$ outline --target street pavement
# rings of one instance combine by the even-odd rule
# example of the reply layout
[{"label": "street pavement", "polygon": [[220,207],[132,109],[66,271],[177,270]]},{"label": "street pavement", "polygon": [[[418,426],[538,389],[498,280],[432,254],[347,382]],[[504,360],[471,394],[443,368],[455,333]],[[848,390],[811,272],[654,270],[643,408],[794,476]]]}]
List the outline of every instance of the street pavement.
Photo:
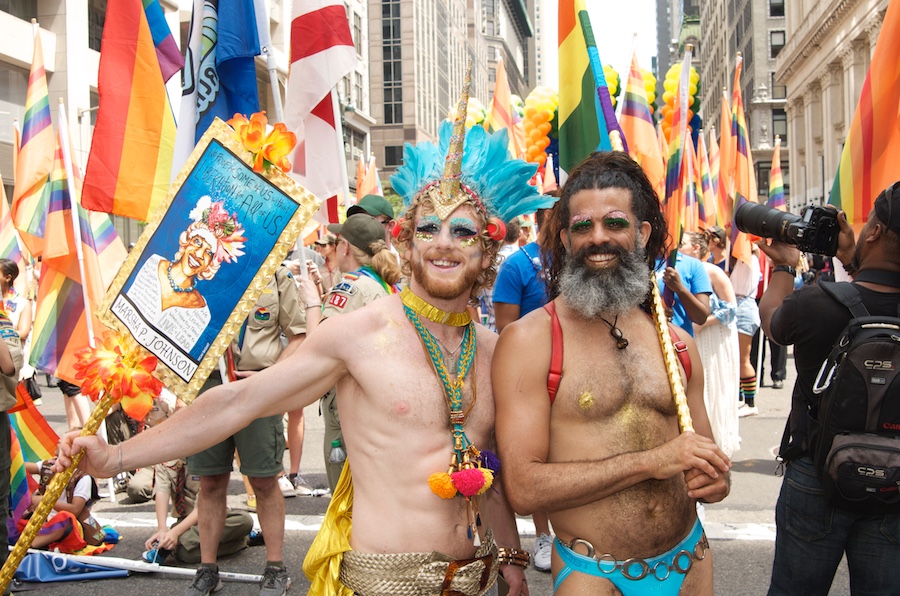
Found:
[{"label": "street pavement", "polygon": [[[714,559],[716,593],[743,596],[765,595],[767,591],[774,549],[774,508],[782,480],[776,474],[775,454],[789,409],[791,388],[796,377],[792,358],[788,358],[788,378],[782,390],[773,389],[766,371],[765,385],[758,392],[757,399],[760,415],[741,419],[741,449],[733,456],[732,487],[729,497],[721,503],[704,506],[705,528],[710,540]],[[292,593],[305,594],[310,586],[301,569],[304,556],[321,522],[329,501],[328,497],[298,497],[286,499],[286,531],[284,558],[293,579]],[[106,498],[94,506],[95,517],[117,529],[123,538],[113,550],[96,558],[99,564],[105,556],[139,560],[146,539],[155,531],[155,517],[152,503],[130,504],[120,492],[115,503]],[[119,593],[125,590],[135,594],[156,595],[182,594],[190,581],[190,577],[155,573],[133,573],[129,578],[18,587],[15,592],[37,589],[43,593],[75,596]],[[314,487],[326,487],[322,449],[323,426],[316,403],[306,408],[306,431],[301,471]],[[247,574],[261,574],[266,560],[264,547],[252,547],[218,562],[222,571]],[[40,409],[50,424],[61,433],[66,426],[62,395],[55,387],[47,388],[41,375],[44,398]],[[526,573],[532,596],[543,596],[552,594],[551,576],[531,568]],[[240,475],[234,472],[230,481],[228,505],[233,508],[246,508]],[[850,594],[846,562],[841,563],[830,594],[834,596],[845,596]],[[224,596],[258,594],[256,584],[228,582],[220,594]],[[529,518],[518,518],[524,547],[532,548],[535,528]],[[108,493],[105,481],[101,485],[101,492]],[[289,457],[285,452],[285,467]]]}]

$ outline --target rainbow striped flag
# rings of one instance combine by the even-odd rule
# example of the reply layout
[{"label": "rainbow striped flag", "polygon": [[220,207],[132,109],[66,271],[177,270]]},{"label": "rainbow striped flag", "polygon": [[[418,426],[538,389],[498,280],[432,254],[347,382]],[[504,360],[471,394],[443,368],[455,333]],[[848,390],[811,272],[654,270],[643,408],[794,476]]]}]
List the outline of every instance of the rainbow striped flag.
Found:
[{"label": "rainbow striped flag", "polygon": [[[740,75],[742,68],[742,57],[738,55],[734,78],[732,110],[731,145],[729,153],[733,161],[730,199],[730,203],[735,212],[744,202],[756,202],[757,191],[753,165],[749,147],[747,128],[740,85]],[[749,236],[733,225],[731,230],[732,246],[732,256],[749,265],[752,257],[752,248]]]},{"label": "rainbow striped flag", "polygon": [[10,423],[20,442],[22,452],[26,461],[34,462],[51,458],[55,456],[56,448],[59,442],[59,437],[34,404],[23,382],[19,382],[16,388],[16,405],[9,410]]},{"label": "rainbow striped flag", "polygon": [[622,131],[628,142],[629,153],[641,166],[661,200],[665,197],[665,187],[666,169],[661,155],[651,110],[647,99],[644,81],[636,56],[634,52],[625,89],[623,105],[619,120]]},{"label": "rainbow striped flag", "polygon": [[509,150],[512,157],[522,158],[526,150],[523,127],[517,113],[513,107],[510,88],[504,62],[501,57],[498,64],[492,101],[486,124],[486,128],[492,133],[507,128],[509,140]]},{"label": "rainbow striped flag", "polygon": [[781,137],[776,135],[775,145],[769,178],[768,206],[774,208],[784,211],[787,210],[780,156],[781,146]]},{"label": "rainbow striped flag", "polygon": [[142,0],[143,6],[155,48],[163,79],[167,81],[184,67],[184,59],[165,18],[165,14],[158,0]]},{"label": "rainbow striped flag", "polygon": [[878,194],[898,179],[897,161],[900,156],[900,96],[897,92],[900,86],[900,2],[891,2],[888,7],[843,149],[829,199],[829,203],[844,211],[850,224],[860,224],[866,221]]},{"label": "rainbow striped flag", "polygon": [[[62,184],[60,197],[62,217],[47,221],[64,229],[48,229],[48,234],[79,240],[83,257],[84,280],[81,273],[74,241],[68,254],[43,260],[29,362],[38,369],[53,374],[59,378],[76,384],[74,364],[76,351],[90,345],[90,336],[99,334],[104,328],[94,313],[104,294],[97,241],[91,216],[70,193],[68,184]],[[71,159],[67,143],[63,140],[60,144],[63,149],[63,159],[71,164],[71,170],[75,176],[73,185],[78,193],[78,167]],[[59,118],[62,139],[68,138],[68,130],[62,105]],[[75,234],[72,213],[73,204],[77,207],[79,234]],[[109,229],[105,227],[107,250],[113,245]],[[91,308],[85,309],[85,296]]]},{"label": "rainbow striped flag", "polygon": [[[698,178],[699,182],[698,186],[701,196],[700,203],[703,209],[701,216],[701,228],[705,228],[716,225],[717,217],[717,208],[716,199],[712,177],[710,163],[704,136],[701,129],[698,140],[698,153],[697,157],[699,172]],[[717,146],[715,151],[719,152]]]},{"label": "rainbow striped flag", "polygon": [[7,258],[19,264],[21,269],[24,264],[24,259],[15,228],[13,224],[9,205],[5,189],[2,180],[2,176],[0,176],[0,258]]},{"label": "rainbow striped flag", "polygon": [[714,219],[709,220],[709,226],[716,225],[724,229],[726,209],[722,194],[720,192],[720,182],[721,154],[719,145],[715,135],[715,126],[710,132],[709,138],[710,146],[708,154],[709,162],[710,180],[713,197],[712,196],[714,215]]},{"label": "rainbow striped flag", "polygon": [[6,521],[9,538],[15,540],[20,534],[16,524],[31,504],[31,495],[39,486],[25,469],[25,459],[16,433],[11,425],[10,432],[10,458],[11,462],[10,473],[10,492],[9,496],[11,516]]},{"label": "rainbow striped flag", "polygon": [[99,83],[100,106],[85,175],[83,204],[85,208],[146,221],[168,193],[175,142],[175,121],[166,91],[151,31],[141,0],[119,0],[108,3],[102,42],[98,79]]},{"label": "rainbow striped flag", "polygon": [[729,199],[731,192],[731,181],[733,174],[733,164],[731,137],[731,111],[730,102],[727,94],[727,90],[723,89],[720,118],[719,161],[719,172],[717,188],[717,194],[718,204],[722,210],[720,226],[724,226],[732,221],[733,213],[732,205]]},{"label": "rainbow striped flag", "polygon": [[[560,183],[565,181],[563,171],[568,172],[594,151],[608,151],[612,149],[608,133],[616,129],[621,135],[621,129],[616,119],[584,0],[559,0],[558,20],[559,44],[559,106],[558,110]],[[623,134],[621,142],[626,143]]]},{"label": "rainbow striped flag", "polygon": [[678,90],[675,96],[673,110],[673,121],[668,142],[668,155],[666,177],[666,195],[663,207],[671,243],[670,250],[677,250],[681,243],[681,239],[685,224],[685,213],[693,176],[693,172],[689,154],[686,150],[686,145],[691,143],[687,127],[688,97],[691,51],[686,50],[683,58]]},{"label": "rainbow striped flag", "polygon": [[54,145],[48,89],[38,26],[35,23],[33,58],[26,95],[25,110],[21,140],[16,163],[16,180],[11,209],[13,222],[21,234],[22,241],[32,255],[39,256],[43,250],[44,227],[43,217],[46,211],[46,195],[44,189],[53,166]]}]

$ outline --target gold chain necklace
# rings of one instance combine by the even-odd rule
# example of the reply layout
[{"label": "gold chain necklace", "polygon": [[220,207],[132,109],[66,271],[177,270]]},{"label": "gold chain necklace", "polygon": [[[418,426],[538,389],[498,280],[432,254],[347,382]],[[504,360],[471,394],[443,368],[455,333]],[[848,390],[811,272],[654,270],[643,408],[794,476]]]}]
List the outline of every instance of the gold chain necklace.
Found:
[{"label": "gold chain necklace", "polygon": [[450,312],[442,310],[430,304],[412,292],[409,287],[405,287],[401,293],[401,299],[404,305],[433,322],[458,327],[463,327],[469,324],[472,320],[468,311],[458,312]]}]

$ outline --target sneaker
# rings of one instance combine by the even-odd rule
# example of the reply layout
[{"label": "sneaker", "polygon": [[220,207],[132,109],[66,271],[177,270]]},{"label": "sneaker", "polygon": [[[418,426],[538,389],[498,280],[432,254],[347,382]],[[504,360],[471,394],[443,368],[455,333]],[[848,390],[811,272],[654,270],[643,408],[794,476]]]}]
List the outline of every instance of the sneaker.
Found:
[{"label": "sneaker", "polygon": [[784,381],[782,380],[774,380],[772,385],[773,389],[783,389],[784,385]]},{"label": "sneaker", "polygon": [[285,567],[275,567],[267,566],[260,582],[260,596],[284,596],[291,585],[291,580]]},{"label": "sneaker", "polygon": [[281,491],[282,495],[286,498],[296,497],[297,493],[295,490],[293,485],[287,476],[283,475],[278,478],[278,485]]},{"label": "sneaker", "polygon": [[257,506],[256,495],[248,495],[246,499],[246,503],[248,511],[253,512],[257,512]]},{"label": "sneaker", "polygon": [[142,553],[142,560],[151,564],[163,564],[167,557],[171,554],[172,550],[154,548]]},{"label": "sneaker", "polygon": [[301,496],[312,496],[314,492],[313,487],[298,473],[296,474],[290,474],[290,480],[292,481],[296,495]]},{"label": "sneaker", "polygon": [[738,412],[738,416],[742,418],[745,417],[758,415],[759,411],[757,406],[748,406],[744,404],[739,407]]},{"label": "sneaker", "polygon": [[204,565],[199,567],[191,584],[185,592],[185,596],[208,596],[210,593],[220,591],[224,586],[223,582],[219,579],[218,569]]},{"label": "sneaker", "polygon": [[549,572],[551,568],[552,538],[549,535],[541,533],[537,538],[535,542],[532,561],[535,569],[542,572]]},{"label": "sneaker", "polygon": [[249,533],[247,542],[249,547],[261,546],[265,545],[264,537],[261,529],[254,529]]}]

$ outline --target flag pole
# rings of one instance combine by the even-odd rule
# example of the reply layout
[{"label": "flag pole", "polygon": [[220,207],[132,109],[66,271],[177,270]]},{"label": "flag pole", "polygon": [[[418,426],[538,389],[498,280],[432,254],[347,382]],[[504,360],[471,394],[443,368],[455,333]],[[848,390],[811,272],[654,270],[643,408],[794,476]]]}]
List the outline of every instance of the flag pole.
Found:
[{"label": "flag pole", "polygon": [[333,88],[330,92],[334,111],[335,131],[341,151],[340,168],[342,190],[345,209],[351,205],[350,199],[349,184],[346,154],[344,144],[344,137],[343,126],[344,128],[343,108],[339,104],[337,96]]},{"label": "flag pole", "polygon": [[[95,340],[91,308],[85,274],[81,230],[81,225],[79,213],[80,206],[74,184],[74,170],[70,153],[67,119],[63,99],[59,97],[58,118],[58,125],[66,177],[67,188],[70,200],[70,213],[72,218],[74,241],[81,280],[82,294],[89,346],[95,348]],[[116,502],[115,483],[114,477],[106,480],[110,502]],[[106,422],[104,417],[103,423],[99,425],[98,433],[103,439],[107,440]]]},{"label": "flag pole", "polygon": [[268,17],[265,5],[262,0],[254,0],[254,6],[256,19],[258,39],[260,46],[261,54],[266,56],[267,68],[269,76],[273,100],[273,109],[275,118],[275,122],[284,122],[284,115],[277,70],[276,58],[272,50],[271,38],[268,25]]}]

